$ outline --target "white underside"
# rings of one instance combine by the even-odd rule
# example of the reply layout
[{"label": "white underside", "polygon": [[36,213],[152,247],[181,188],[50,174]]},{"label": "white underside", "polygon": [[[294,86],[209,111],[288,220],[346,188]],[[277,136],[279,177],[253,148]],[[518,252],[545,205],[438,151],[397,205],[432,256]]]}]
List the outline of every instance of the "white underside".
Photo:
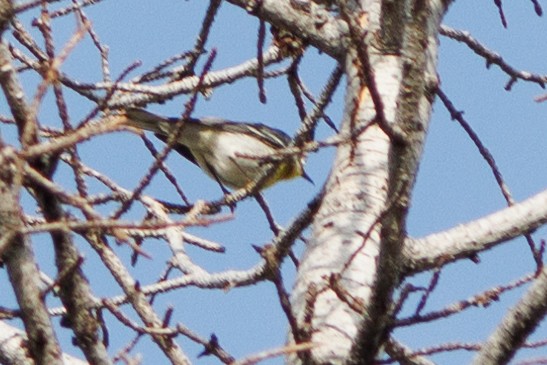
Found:
[{"label": "white underside", "polygon": [[[259,178],[261,173],[267,168],[268,164],[260,161],[259,157],[264,157],[275,152],[270,146],[259,141],[255,138],[244,134],[236,134],[227,132],[217,133],[210,133],[204,132],[197,136],[190,141],[187,135],[184,142],[191,150],[198,164],[206,173],[214,179],[218,179],[225,185],[231,188],[240,188],[253,181]],[[210,166],[214,166],[215,172],[211,171]],[[263,153],[266,149],[267,154]]]}]

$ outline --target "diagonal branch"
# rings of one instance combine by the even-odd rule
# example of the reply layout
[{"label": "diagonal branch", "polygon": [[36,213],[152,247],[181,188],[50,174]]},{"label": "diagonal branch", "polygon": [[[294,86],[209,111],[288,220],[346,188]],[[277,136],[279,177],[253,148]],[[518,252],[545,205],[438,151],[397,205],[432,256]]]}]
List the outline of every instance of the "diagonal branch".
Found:
[{"label": "diagonal branch", "polygon": [[458,226],[448,230],[430,235],[419,239],[407,239],[404,244],[403,253],[407,273],[416,273],[434,268],[472,255],[490,248],[497,244],[517,237],[538,228],[547,223],[547,190],[544,191],[522,202],[466,224]]},{"label": "diagonal branch", "polygon": [[540,323],[547,311],[547,268],[544,267],[541,273],[536,280],[516,306],[510,310],[494,332],[483,346],[475,358],[473,364],[478,365],[489,365],[504,364],[508,363],[528,337]]},{"label": "diagonal branch", "polygon": [[544,89],[547,82],[547,75],[540,75],[525,71],[521,71],[508,64],[501,55],[489,49],[467,32],[454,29],[442,24],[440,30],[441,34],[457,41],[464,43],[475,53],[486,60],[488,67],[493,64],[497,66],[511,78],[511,79],[505,88],[509,90],[511,86],[517,79],[536,83]]}]

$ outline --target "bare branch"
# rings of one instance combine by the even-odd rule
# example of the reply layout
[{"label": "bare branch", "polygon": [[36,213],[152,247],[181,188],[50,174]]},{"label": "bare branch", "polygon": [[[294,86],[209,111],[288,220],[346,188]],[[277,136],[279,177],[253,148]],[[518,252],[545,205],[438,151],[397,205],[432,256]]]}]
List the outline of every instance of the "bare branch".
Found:
[{"label": "bare branch", "polygon": [[[514,205],[515,201],[512,196],[495,161],[493,156],[483,143],[479,137],[473,130],[471,126],[463,117],[463,113],[456,110],[453,104],[441,89],[437,89],[437,94],[450,113],[451,117],[459,123],[471,139],[478,149],[481,155],[488,164],[505,199],[509,206]],[[538,273],[541,269],[543,264],[541,255],[535,244],[535,243],[530,233],[524,234],[528,243],[537,266]]]},{"label": "bare branch", "polygon": [[531,334],[544,318],[547,311],[547,268],[543,270],[522,298],[506,315],[500,324],[481,349],[475,358],[473,364],[478,365],[491,365],[504,364],[510,361],[529,335]]},{"label": "bare branch", "polygon": [[463,225],[419,239],[407,239],[404,244],[403,253],[406,269],[410,274],[441,266],[459,259],[466,258],[472,255],[490,248],[498,244],[532,231],[547,222],[547,190],[546,190],[526,200],[487,216]]},{"label": "bare branch", "polygon": [[[547,75],[542,75],[531,73],[530,72],[517,70],[506,62],[501,55],[489,49],[473,37],[468,32],[456,30],[445,25],[442,25],[440,29],[441,34],[465,44],[478,55],[485,59],[487,67],[493,64],[496,65],[512,79],[510,80],[523,79],[521,80],[537,83],[541,88],[545,88],[545,84],[547,83]],[[511,81],[508,86],[513,85]]]}]

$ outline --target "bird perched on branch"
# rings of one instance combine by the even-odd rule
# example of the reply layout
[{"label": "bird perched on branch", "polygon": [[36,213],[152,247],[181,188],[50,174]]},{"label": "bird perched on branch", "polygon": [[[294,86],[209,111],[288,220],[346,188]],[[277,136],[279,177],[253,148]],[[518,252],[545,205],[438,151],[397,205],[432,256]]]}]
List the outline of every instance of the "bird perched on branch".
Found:
[{"label": "bird perched on branch", "polygon": [[153,132],[161,140],[167,143],[171,135],[176,135],[176,141],[173,145],[173,149],[190,161],[198,166],[208,175],[217,181],[225,191],[225,186],[235,189],[246,187],[262,178],[263,174],[267,174],[259,187],[260,190],[270,186],[280,181],[301,176],[312,183],[310,178],[304,171],[305,156],[301,153],[282,156],[278,152],[290,146],[291,138],[282,131],[259,123],[253,123],[235,122],[213,117],[196,119],[190,118],[185,120],[162,117],[142,109],[133,108],[126,110],[127,123],[132,127]]}]

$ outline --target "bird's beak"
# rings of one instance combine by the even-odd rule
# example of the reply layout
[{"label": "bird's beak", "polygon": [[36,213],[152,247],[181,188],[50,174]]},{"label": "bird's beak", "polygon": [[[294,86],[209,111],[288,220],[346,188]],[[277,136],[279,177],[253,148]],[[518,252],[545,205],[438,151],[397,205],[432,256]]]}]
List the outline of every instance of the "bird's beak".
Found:
[{"label": "bird's beak", "polygon": [[302,175],[302,177],[313,185],[315,185],[314,181],[311,178],[303,169],[301,177]]}]

